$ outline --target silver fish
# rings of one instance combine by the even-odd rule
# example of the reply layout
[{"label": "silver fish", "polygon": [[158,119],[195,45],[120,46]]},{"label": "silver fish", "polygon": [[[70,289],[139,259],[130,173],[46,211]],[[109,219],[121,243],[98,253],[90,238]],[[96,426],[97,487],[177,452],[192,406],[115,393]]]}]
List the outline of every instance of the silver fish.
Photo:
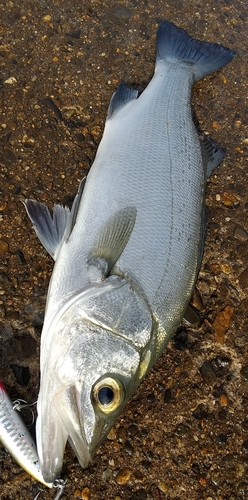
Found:
[{"label": "silver fish", "polygon": [[35,444],[28,431],[24,423],[16,410],[14,410],[13,405],[2,382],[0,380],[0,440],[4,446],[24,470],[38,481],[50,488],[54,487],[52,483],[48,483],[43,479]]},{"label": "silver fish", "polygon": [[200,142],[192,120],[190,100],[193,83],[228,63],[235,53],[220,45],[197,41],[170,22],[166,21],[160,25],[157,35],[157,56],[154,76],[142,94],[121,84],[111,99],[103,136],[86,182],[82,182],[71,211],[55,204],[52,216],[44,204],[26,199],[26,209],[41,242],[55,260],[55,264],[49,288],[41,344],[41,375],[36,432],[38,451],[44,477],[51,482],[60,474],[66,442],[70,442],[82,467],[87,467],[92,456],[107,434],[132,394],[163,351],[182,320],[192,294],[201,262],[204,242],[204,193],[207,175],[222,161],[223,153],[209,139]]}]

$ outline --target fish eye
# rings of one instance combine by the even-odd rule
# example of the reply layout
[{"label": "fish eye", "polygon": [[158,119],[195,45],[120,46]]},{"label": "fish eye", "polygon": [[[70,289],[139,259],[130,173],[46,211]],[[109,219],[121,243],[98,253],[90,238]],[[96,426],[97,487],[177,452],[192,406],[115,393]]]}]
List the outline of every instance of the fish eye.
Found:
[{"label": "fish eye", "polygon": [[123,399],[123,387],[121,383],[117,380],[111,377],[107,377],[103,379],[96,383],[93,389],[93,397],[94,401],[98,407],[101,411],[107,414],[112,412],[118,408],[120,404]]}]

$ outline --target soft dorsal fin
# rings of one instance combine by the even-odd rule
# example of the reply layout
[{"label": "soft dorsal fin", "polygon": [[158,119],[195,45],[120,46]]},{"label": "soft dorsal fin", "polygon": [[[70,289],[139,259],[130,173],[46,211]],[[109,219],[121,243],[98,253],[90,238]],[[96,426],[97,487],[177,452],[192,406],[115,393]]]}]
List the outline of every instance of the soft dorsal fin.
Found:
[{"label": "soft dorsal fin", "polygon": [[86,177],[81,182],[79,186],[78,192],[74,200],[71,211],[68,207],[64,207],[55,203],[53,209],[52,215],[46,204],[38,201],[26,199],[24,203],[27,213],[32,223],[36,233],[41,242],[44,247],[54,260],[56,260],[59,250],[63,242],[64,241],[69,238],[75,224],[79,205],[81,199]]},{"label": "soft dorsal fin", "polygon": [[118,211],[114,214],[110,216],[104,225],[96,241],[93,249],[89,256],[88,263],[89,267],[93,267],[92,273],[95,270],[100,270],[101,278],[107,276],[121,255],[129,240],[135,224],[137,212],[136,208],[132,206],[128,206]]},{"label": "soft dorsal fin", "polygon": [[207,177],[209,177],[214,169],[220,164],[225,154],[225,150],[217,145],[217,143],[208,136],[205,135],[201,138],[200,136],[200,141],[202,152],[203,163],[204,167]]},{"label": "soft dorsal fin", "polygon": [[109,119],[113,116],[116,111],[122,107],[127,103],[132,100],[136,99],[138,95],[138,91],[134,89],[129,88],[124,84],[122,82],[112,96],[110,102],[108,110],[108,114],[107,119]]}]

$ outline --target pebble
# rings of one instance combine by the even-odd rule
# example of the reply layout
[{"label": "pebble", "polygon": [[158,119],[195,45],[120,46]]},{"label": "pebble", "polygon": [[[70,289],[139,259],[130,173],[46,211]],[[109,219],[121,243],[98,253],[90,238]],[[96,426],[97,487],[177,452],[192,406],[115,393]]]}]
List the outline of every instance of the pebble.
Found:
[{"label": "pebble", "polygon": [[139,482],[142,483],[146,481],[146,477],[143,473],[139,471],[135,471],[132,476],[135,482]]},{"label": "pebble", "polygon": [[169,388],[165,390],[164,397],[164,402],[165,404],[169,404],[172,398],[172,396],[171,389]]},{"label": "pebble", "polygon": [[119,4],[117,4],[115,5],[109,9],[108,13],[108,17],[113,21],[126,22],[130,19],[131,15],[131,13],[130,9],[129,9],[123,5]]},{"label": "pebble", "polygon": [[223,378],[228,372],[231,364],[231,360],[228,356],[222,355],[216,355],[211,361],[211,366],[218,377]]},{"label": "pebble", "polygon": [[4,84],[14,85],[18,82],[17,81],[15,77],[11,77],[7,78],[4,82]]},{"label": "pebble", "polygon": [[9,247],[8,243],[3,240],[0,240],[0,256],[2,256],[8,252],[9,251]]},{"label": "pebble", "polygon": [[240,274],[239,279],[240,286],[244,289],[247,289],[248,287],[248,268],[247,268]]},{"label": "pebble", "polygon": [[108,479],[111,475],[112,474],[112,470],[108,468],[107,469],[103,471],[102,476],[102,480],[104,481],[108,480]]},{"label": "pebble", "polygon": [[177,435],[183,438],[185,438],[189,435],[190,429],[190,427],[182,423],[180,423],[177,427],[176,431]]},{"label": "pebble", "polygon": [[221,262],[220,267],[223,273],[224,272],[226,274],[230,274],[232,270],[231,266],[227,263],[222,263]]},{"label": "pebble", "polygon": [[128,432],[129,436],[133,436],[132,437],[136,436],[138,432],[138,428],[135,424],[131,424],[128,428]]},{"label": "pebble", "polygon": [[201,485],[205,487],[207,484],[207,482],[205,478],[201,477],[200,479],[199,477],[199,482]]},{"label": "pebble", "polygon": [[108,434],[107,437],[108,440],[114,441],[116,438],[116,434],[114,428],[111,428],[111,429]]},{"label": "pebble", "polygon": [[145,490],[145,489],[141,488],[143,489],[140,489],[133,493],[129,500],[147,500],[148,496],[147,498],[147,494]]},{"label": "pebble", "polygon": [[248,440],[245,440],[242,445],[242,451],[244,451],[247,455],[248,453]]},{"label": "pebble", "polygon": [[242,429],[246,432],[248,432],[248,420],[244,420],[242,423]]},{"label": "pebble", "polygon": [[198,420],[201,420],[207,417],[208,413],[208,409],[206,405],[202,403],[200,403],[195,409],[192,414],[194,415],[192,416]]},{"label": "pebble", "polygon": [[218,313],[214,321],[212,326],[215,333],[215,338],[216,342],[223,344],[224,344],[224,336],[228,328],[234,313],[234,308],[231,306],[227,306],[219,313]]},{"label": "pebble", "polygon": [[81,496],[82,500],[90,500],[90,489],[87,487],[83,488],[83,489],[81,493]]},{"label": "pebble", "polygon": [[222,394],[219,398],[219,402],[221,406],[228,406],[228,399],[226,395],[224,394]]},{"label": "pebble", "polygon": [[129,480],[131,476],[131,470],[126,467],[125,467],[121,469],[120,469],[117,474],[115,479],[118,484],[121,485],[126,484]]},{"label": "pebble", "polygon": [[131,443],[127,440],[126,442],[125,440],[124,449],[131,457],[133,455],[134,451],[134,449]]},{"label": "pebble", "polygon": [[117,429],[117,440],[122,443],[126,441],[127,437],[127,430],[123,427],[122,426]]},{"label": "pebble", "polygon": [[218,122],[214,121],[212,123],[213,128],[217,130],[221,130],[222,127],[221,126]]},{"label": "pebble", "polygon": [[95,126],[90,130],[92,131],[90,131],[93,136],[97,138],[101,136],[102,136],[102,128],[99,126]]},{"label": "pebble", "polygon": [[164,493],[165,493],[169,490],[168,489],[164,482],[160,481],[159,480],[158,485],[159,490],[163,492]]},{"label": "pebble", "polygon": [[231,208],[237,207],[239,205],[239,201],[237,197],[231,193],[229,193],[225,192],[221,194],[221,201],[226,207]]},{"label": "pebble", "polygon": [[154,402],[156,398],[155,399],[155,394],[154,393],[150,393],[147,397],[147,401],[150,403]]},{"label": "pebble", "polygon": [[246,241],[248,238],[248,234],[246,230],[240,225],[236,225],[235,229],[234,230],[234,236],[239,239],[243,241]]},{"label": "pebble", "polygon": [[214,384],[216,380],[216,375],[211,366],[209,362],[205,361],[200,368],[200,372],[203,380],[209,386]]},{"label": "pebble", "polygon": [[245,380],[248,380],[248,364],[247,364],[243,366],[240,372],[242,376],[243,376]]}]

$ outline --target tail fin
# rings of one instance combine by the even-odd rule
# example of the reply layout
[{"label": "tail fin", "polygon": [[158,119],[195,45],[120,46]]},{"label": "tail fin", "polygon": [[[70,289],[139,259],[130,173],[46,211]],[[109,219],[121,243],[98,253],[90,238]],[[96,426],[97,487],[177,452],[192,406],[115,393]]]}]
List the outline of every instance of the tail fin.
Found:
[{"label": "tail fin", "polygon": [[179,28],[169,21],[165,21],[158,27],[157,38],[157,55],[156,62],[158,63],[161,59],[171,61],[181,61],[192,65],[193,73],[194,71],[195,80],[199,80],[208,74],[217,70],[231,61],[235,54],[235,52],[219,44],[203,42],[190,37],[185,30]]}]

